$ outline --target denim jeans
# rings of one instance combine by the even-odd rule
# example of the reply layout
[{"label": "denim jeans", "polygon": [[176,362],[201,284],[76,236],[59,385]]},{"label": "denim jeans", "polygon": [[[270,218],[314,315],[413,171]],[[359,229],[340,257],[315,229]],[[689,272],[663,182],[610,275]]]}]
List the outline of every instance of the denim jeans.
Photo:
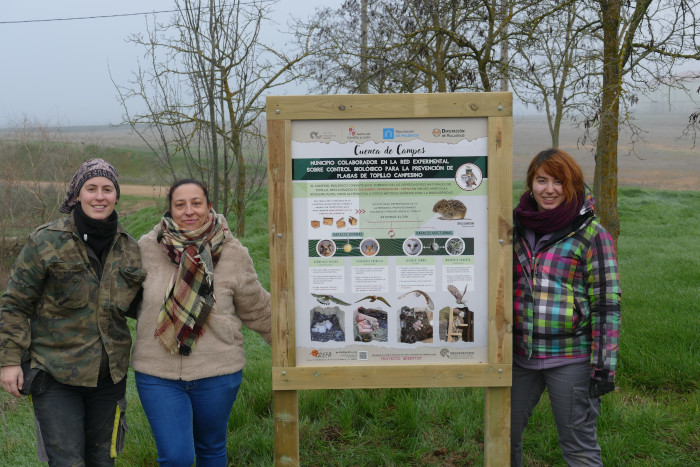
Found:
[{"label": "denim jeans", "polygon": [[591,371],[590,363],[588,361],[540,370],[522,368],[514,362],[512,370],[511,409],[511,467],[518,467],[522,466],[522,434],[535,407],[546,387],[548,392],[552,410],[558,431],[558,439],[563,458],[569,467],[583,467],[602,466],[601,450],[597,440],[596,425],[600,407],[601,398],[590,398],[588,393]]},{"label": "denim jeans", "polygon": [[191,467],[196,457],[197,467],[220,466],[227,466],[227,450],[226,446],[229,416],[242,380],[242,370],[236,373],[190,381],[170,380],[136,372],[135,377],[136,385],[141,402],[151,427],[158,451],[158,461],[160,466],[176,466]]}]

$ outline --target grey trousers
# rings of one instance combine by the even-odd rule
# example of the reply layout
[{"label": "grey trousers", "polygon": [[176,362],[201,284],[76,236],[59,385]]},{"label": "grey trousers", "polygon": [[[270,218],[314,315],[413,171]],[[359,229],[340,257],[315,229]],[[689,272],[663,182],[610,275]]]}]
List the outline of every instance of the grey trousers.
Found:
[{"label": "grey trousers", "polygon": [[591,368],[589,362],[580,362],[553,368],[536,370],[523,368],[514,363],[512,370],[511,409],[511,466],[518,467],[522,466],[522,436],[529,419],[543,392],[547,388],[558,433],[558,440],[564,460],[570,466],[602,466],[601,451],[597,441],[596,423],[600,408],[600,398],[589,398],[588,391],[591,373]]}]

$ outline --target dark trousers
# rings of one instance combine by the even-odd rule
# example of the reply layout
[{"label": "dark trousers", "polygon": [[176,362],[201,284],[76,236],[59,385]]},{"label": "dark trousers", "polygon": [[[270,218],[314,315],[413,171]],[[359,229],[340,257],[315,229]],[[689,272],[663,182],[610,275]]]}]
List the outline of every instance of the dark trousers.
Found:
[{"label": "dark trousers", "polygon": [[32,396],[35,415],[38,422],[50,467],[74,466],[113,466],[113,440],[117,439],[116,434],[121,427],[119,422],[115,424],[119,401],[125,398],[126,386],[126,377],[116,384],[109,379],[101,381],[97,387],[83,387],[67,385],[53,381],[47,390],[41,394]]}]

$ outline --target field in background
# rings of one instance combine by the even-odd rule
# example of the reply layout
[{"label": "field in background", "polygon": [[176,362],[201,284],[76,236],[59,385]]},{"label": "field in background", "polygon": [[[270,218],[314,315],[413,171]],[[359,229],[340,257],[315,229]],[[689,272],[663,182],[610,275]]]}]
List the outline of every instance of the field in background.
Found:
[{"label": "field in background", "polygon": [[[637,124],[647,131],[641,135],[646,142],[637,142],[634,148],[636,154],[629,154],[633,148],[629,141],[630,135],[621,131],[619,143],[618,165],[619,185],[676,190],[700,190],[700,140],[695,148],[688,139],[679,139],[688,119],[687,115],[680,113],[667,113],[660,116],[643,115],[638,117]],[[514,119],[514,180],[523,179],[529,162],[536,153],[551,146],[551,140],[543,118],[530,116],[516,117]],[[560,148],[570,153],[582,167],[586,182],[592,184],[595,164],[593,148],[580,146],[578,142],[580,130],[570,126],[563,126],[560,135]]]},{"label": "field in background", "polygon": [[[636,116],[635,124],[641,128],[641,140],[633,146],[630,142],[630,134],[622,129],[619,142],[619,185],[678,190],[700,190],[700,139],[696,148],[688,138],[681,139],[682,132],[688,121],[688,110],[669,112],[661,103],[652,108],[647,106],[646,110],[655,109],[657,113],[641,113]],[[131,166],[145,163],[147,145],[127,127],[94,126],[61,128],[60,133],[64,140],[86,145],[105,148],[114,148],[112,153],[115,157],[126,156],[127,167],[117,167],[125,172],[133,184],[157,184],[159,179],[151,174],[155,167],[149,166],[147,171],[138,173]],[[514,115],[514,134],[513,143],[514,165],[514,179],[523,179],[529,161],[540,150],[551,147],[551,139],[544,116],[538,115]],[[560,134],[560,148],[570,153],[583,168],[587,184],[592,184],[594,164],[593,147],[578,145],[581,130],[569,124],[563,124]],[[11,137],[11,131],[0,129],[0,139]],[[151,182],[144,179],[145,173],[150,174]]]},{"label": "field in background", "polygon": [[[637,147],[637,156],[626,156],[625,135],[621,135],[620,168],[620,213],[623,229],[618,243],[623,292],[623,321],[618,391],[605,397],[599,425],[599,436],[607,465],[700,466],[700,387],[696,376],[700,373],[699,319],[696,306],[700,298],[700,217],[700,192],[655,190],[700,190],[700,148],[691,148],[689,141],[677,141],[687,118],[680,114],[654,121],[638,122],[650,130],[646,137],[651,143]],[[479,389],[449,389],[300,391],[300,430],[302,465],[483,465],[483,391]],[[61,128],[61,137],[113,161],[123,178],[119,210],[125,227],[137,237],[152,227],[162,211],[162,183],[142,142],[123,128]],[[270,349],[257,335],[245,330],[248,359],[243,386],[229,422],[230,465],[272,465],[273,444]],[[26,398],[18,400],[0,390],[0,465],[42,466],[36,460],[31,407]],[[526,466],[562,466],[548,401],[543,400],[535,411],[525,438]],[[116,466],[146,466],[155,465],[155,446],[133,384],[133,374],[129,381],[129,426],[126,449]],[[551,144],[543,119],[518,115],[514,119],[514,178],[520,181],[532,156]],[[251,209],[246,237],[242,241],[249,249],[264,286],[269,289],[269,242],[267,230],[267,200],[264,194]],[[562,132],[561,147],[571,153],[585,169],[587,183],[592,183],[593,157],[589,149],[576,147],[577,131],[566,127]],[[0,145],[9,133],[0,131]]]},{"label": "field in background", "polygon": [[[700,320],[697,312],[700,278],[700,217],[694,214],[700,209],[700,193],[621,188],[619,205],[623,228],[619,241],[623,302],[620,358],[617,379],[618,391],[604,396],[598,434],[606,466],[679,466],[700,465],[700,384],[696,376],[700,373]],[[386,465],[427,466],[456,466],[483,465],[484,417],[483,389],[424,389],[329,390],[299,391],[300,447],[302,466]],[[273,427],[271,381],[271,350],[257,334],[244,329],[248,361],[243,384],[229,422],[229,465],[267,466],[273,464]],[[41,466],[35,459],[35,442],[31,406],[26,398],[18,400],[0,391],[0,449],[4,465]],[[147,467],[155,465],[155,445],[133,383],[133,373],[128,380],[129,428],[125,451],[116,462],[117,467]],[[535,410],[524,440],[526,466],[562,466],[552,415],[546,396]],[[242,241],[250,252],[264,287],[269,288],[269,239],[267,231],[267,203],[263,197],[251,209],[248,234]],[[137,237],[151,228],[160,213],[151,207],[125,219],[125,227]]]}]

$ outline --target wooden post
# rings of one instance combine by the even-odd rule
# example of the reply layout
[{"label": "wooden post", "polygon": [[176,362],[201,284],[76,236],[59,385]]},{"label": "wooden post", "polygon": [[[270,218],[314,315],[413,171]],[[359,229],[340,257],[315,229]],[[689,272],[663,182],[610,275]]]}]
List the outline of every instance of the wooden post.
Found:
[{"label": "wooden post", "polygon": [[[272,366],[278,368],[294,367],[296,363],[294,339],[294,318],[293,305],[294,293],[293,274],[289,273],[293,263],[291,216],[291,169],[288,156],[290,152],[290,121],[268,122],[268,191],[269,205],[278,208],[269,210],[270,243],[270,271],[272,290]],[[299,465],[298,406],[298,394],[294,389],[284,391],[273,391],[274,425],[275,465]]]},{"label": "wooden post", "polygon": [[506,466],[510,465],[510,415],[511,387],[498,388],[489,387],[485,389],[485,418],[484,441],[485,446],[484,457],[484,465],[496,467]]},{"label": "wooden post", "polygon": [[[492,240],[497,239],[497,244],[489,247],[489,320],[493,322],[489,327],[489,361],[500,370],[507,365],[509,374],[512,362],[512,162],[512,117],[494,117],[489,119],[489,226],[494,232],[488,236]],[[486,387],[485,392],[485,465],[490,466],[510,465],[510,387]]]}]

